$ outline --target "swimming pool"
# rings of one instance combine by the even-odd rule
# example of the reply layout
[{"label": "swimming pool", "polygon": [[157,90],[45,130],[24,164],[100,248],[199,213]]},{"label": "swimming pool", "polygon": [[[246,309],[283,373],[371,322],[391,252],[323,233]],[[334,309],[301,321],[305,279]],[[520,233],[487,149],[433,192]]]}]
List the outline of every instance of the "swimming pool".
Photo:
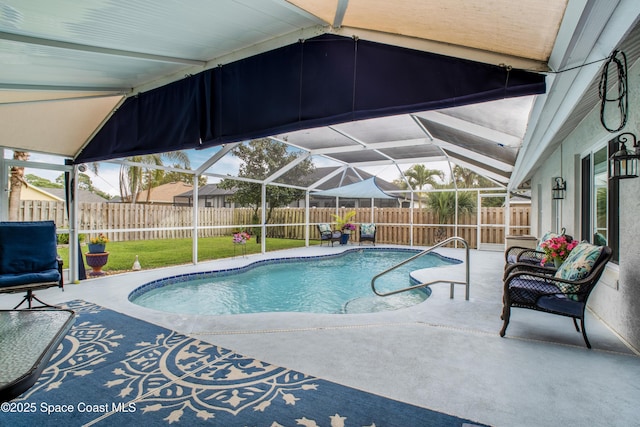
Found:
[{"label": "swimming pool", "polygon": [[[298,258],[283,258],[259,261],[244,267],[171,277],[144,284],[129,295],[129,301],[148,308],[174,313],[212,315],[269,312],[355,313],[391,310],[417,304],[425,300],[430,295],[430,289],[424,288],[384,298],[375,296],[371,291],[370,282],[373,276],[419,252],[411,249],[366,248],[347,250],[341,254]],[[376,287],[384,292],[411,285],[410,271],[460,263],[461,261],[442,256],[436,253],[430,253],[384,276],[376,282]]]}]

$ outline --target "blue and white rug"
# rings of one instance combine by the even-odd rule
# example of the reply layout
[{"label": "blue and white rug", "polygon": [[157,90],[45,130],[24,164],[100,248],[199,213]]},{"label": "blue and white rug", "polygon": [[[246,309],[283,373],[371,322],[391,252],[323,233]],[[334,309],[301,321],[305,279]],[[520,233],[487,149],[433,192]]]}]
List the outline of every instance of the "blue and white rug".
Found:
[{"label": "blue and white rug", "polygon": [[387,426],[448,426],[479,425],[474,422],[343,386],[282,367],[274,366],[83,301],[73,301],[64,305],[77,313],[76,322],[36,384],[19,398],[3,404],[0,414],[0,425],[14,426],[55,425],[73,426],[90,425],[123,425],[166,426],[170,425],[257,426],[277,427],[282,426],[378,427]]}]

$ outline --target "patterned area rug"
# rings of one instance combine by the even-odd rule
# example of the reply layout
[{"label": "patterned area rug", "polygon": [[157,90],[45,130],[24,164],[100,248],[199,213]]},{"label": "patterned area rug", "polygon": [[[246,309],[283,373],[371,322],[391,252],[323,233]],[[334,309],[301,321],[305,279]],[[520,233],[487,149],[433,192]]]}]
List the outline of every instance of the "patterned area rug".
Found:
[{"label": "patterned area rug", "polygon": [[36,384],[19,398],[4,404],[0,413],[0,425],[22,426],[49,425],[79,426],[84,425],[125,425],[164,426],[168,425],[263,426],[329,426],[333,427],[366,426],[469,426],[478,424],[450,415],[403,403],[340,385],[284,368],[271,365],[80,300],[64,304],[77,313],[76,322]]}]

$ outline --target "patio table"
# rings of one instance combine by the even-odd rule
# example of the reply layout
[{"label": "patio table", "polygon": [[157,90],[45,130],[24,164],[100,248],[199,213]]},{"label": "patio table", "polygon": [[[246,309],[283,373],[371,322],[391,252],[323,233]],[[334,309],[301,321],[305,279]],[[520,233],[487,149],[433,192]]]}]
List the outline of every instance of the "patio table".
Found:
[{"label": "patio table", "polygon": [[33,386],[75,321],[75,314],[72,310],[60,309],[48,309],[44,310],[0,310],[0,402],[8,401],[18,396]]}]

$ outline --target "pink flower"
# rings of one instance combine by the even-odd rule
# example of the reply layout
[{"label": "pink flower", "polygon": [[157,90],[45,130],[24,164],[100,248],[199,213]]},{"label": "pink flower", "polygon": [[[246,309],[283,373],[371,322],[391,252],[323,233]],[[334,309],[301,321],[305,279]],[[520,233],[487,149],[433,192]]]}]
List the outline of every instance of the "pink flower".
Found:
[{"label": "pink flower", "polygon": [[579,242],[572,240],[570,243],[564,235],[562,236],[554,237],[540,244],[540,246],[544,252],[544,256],[541,262],[541,266],[552,261],[556,261],[563,262],[567,257],[573,248],[577,246]]}]

